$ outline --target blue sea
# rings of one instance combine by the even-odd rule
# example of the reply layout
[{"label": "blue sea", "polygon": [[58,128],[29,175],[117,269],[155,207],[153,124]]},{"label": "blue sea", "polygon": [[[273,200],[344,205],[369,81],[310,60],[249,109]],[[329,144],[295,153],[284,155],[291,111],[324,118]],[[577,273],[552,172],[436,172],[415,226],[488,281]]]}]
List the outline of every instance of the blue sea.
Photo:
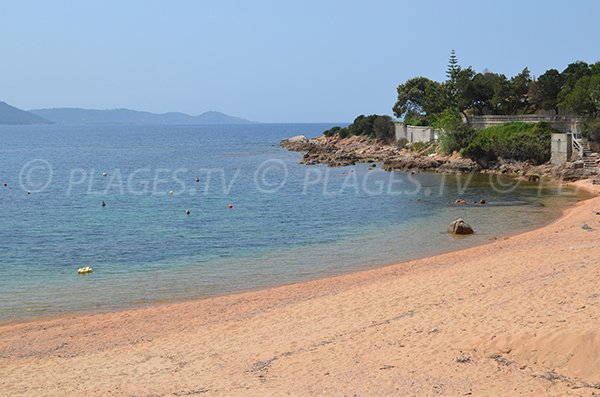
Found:
[{"label": "blue sea", "polygon": [[[352,272],[483,243],[492,238],[536,227],[556,217],[565,205],[582,197],[576,192],[544,183],[530,183],[486,175],[446,175],[431,173],[411,174],[370,169],[367,164],[337,168],[299,165],[302,155],[279,148],[280,139],[299,134],[315,137],[331,124],[253,124],[249,125],[181,126],[92,125],[80,126],[0,126],[0,321],[64,313],[114,310],[152,303],[232,293]],[[462,238],[452,237],[445,232],[448,224],[460,216],[472,224],[477,234]],[[77,268],[91,265],[93,274],[77,275]],[[457,197],[467,200],[467,205],[452,204]],[[475,203],[486,199],[485,205]]]}]

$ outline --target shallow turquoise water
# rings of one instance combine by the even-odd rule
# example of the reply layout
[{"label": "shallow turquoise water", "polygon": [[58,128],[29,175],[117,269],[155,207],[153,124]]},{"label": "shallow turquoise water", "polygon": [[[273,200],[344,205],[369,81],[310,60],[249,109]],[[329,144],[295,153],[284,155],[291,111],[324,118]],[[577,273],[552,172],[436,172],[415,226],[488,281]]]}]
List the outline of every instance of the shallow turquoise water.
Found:
[{"label": "shallow turquoise water", "polygon": [[[311,167],[297,164],[302,154],[282,150],[277,144],[282,138],[302,133],[313,137],[331,125],[256,125],[238,126],[48,126],[0,127],[0,183],[0,219],[0,320],[75,311],[108,310],[157,301],[215,295],[344,273],[481,243],[491,237],[539,225],[557,214],[558,209],[579,197],[575,192],[538,184],[522,183],[480,175],[447,176],[425,173],[415,175],[368,170],[367,164],[341,168]],[[473,224],[478,234],[458,240],[444,233],[448,223],[460,216]],[[459,196],[471,203],[485,197],[487,205],[456,206],[451,202]],[[80,266],[93,266],[94,274],[82,277],[75,273]]]}]

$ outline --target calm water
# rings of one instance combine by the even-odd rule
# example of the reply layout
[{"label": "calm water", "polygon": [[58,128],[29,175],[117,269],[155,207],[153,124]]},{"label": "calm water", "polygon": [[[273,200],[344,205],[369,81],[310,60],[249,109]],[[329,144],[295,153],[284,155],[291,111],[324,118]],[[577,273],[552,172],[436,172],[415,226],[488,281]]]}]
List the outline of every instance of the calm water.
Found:
[{"label": "calm water", "polygon": [[[536,226],[556,215],[559,208],[578,198],[574,192],[523,182],[514,189],[514,182],[479,175],[458,177],[424,173],[415,175],[369,170],[367,165],[339,168],[298,166],[301,154],[284,151],[277,146],[281,138],[302,133],[313,137],[332,125],[289,125],[207,126],[51,126],[0,127],[0,184],[0,220],[0,320],[73,311],[107,310],[172,299],[209,296],[344,273],[477,244],[499,235]],[[477,235],[456,239],[444,233],[449,222],[460,216],[475,226]],[[458,206],[450,203],[459,196],[472,203],[484,197],[489,204]],[[85,276],[76,275],[77,267],[92,266],[95,273]]]}]

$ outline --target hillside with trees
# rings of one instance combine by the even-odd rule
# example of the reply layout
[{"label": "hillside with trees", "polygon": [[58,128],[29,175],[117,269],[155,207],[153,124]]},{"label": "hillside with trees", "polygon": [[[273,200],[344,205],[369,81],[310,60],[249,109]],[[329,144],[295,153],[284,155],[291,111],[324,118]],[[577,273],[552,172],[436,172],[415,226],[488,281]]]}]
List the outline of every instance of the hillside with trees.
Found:
[{"label": "hillside with trees", "polygon": [[[405,125],[430,126],[438,130],[438,140],[437,144],[427,143],[411,144],[412,149],[428,148],[429,153],[435,152],[445,155],[451,155],[456,152],[485,169],[501,159],[521,161],[539,165],[550,160],[551,137],[554,130],[548,123],[535,124],[518,122],[476,130],[467,122],[471,116],[484,115],[574,115],[584,118],[583,135],[593,141],[600,143],[600,61],[593,64],[580,61],[569,64],[564,70],[550,69],[535,79],[527,67],[513,77],[485,70],[479,73],[471,67],[462,67],[453,49],[450,54],[445,81],[440,82],[421,76],[408,79],[397,87],[397,99],[392,109],[395,116],[403,120]],[[336,137],[363,136],[389,144],[396,141],[394,122],[391,117],[383,115],[360,115],[347,127],[333,127],[323,133],[325,137]],[[407,139],[395,143],[404,149]]]},{"label": "hillside with trees", "polygon": [[[583,134],[600,142],[600,63],[590,64],[580,61],[569,64],[561,73],[556,69],[549,69],[537,78],[532,77],[527,67],[515,76],[509,77],[505,75],[488,71],[477,72],[471,67],[461,67],[454,51],[452,50],[446,74],[447,79],[441,83],[425,77],[414,77],[397,86],[397,100],[393,108],[394,116],[404,119],[405,123],[413,125],[429,125],[440,128],[452,133],[459,127],[457,121],[469,115],[563,114],[573,114],[587,118]],[[461,137],[449,137],[453,141],[461,141]],[[449,144],[450,148],[455,149],[457,145]],[[459,134],[465,135],[464,131],[458,131]]]}]

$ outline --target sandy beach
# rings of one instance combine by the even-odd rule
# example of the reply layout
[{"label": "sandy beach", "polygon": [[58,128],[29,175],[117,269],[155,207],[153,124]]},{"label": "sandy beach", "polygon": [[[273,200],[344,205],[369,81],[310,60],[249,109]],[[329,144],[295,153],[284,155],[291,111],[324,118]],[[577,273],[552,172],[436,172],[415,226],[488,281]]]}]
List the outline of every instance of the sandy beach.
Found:
[{"label": "sandy beach", "polygon": [[559,220],[537,230],[496,240],[482,246],[349,275],[240,294],[108,313],[63,316],[0,325],[0,396],[285,396],[382,396],[471,395],[592,396],[600,393],[600,197],[593,197],[567,210]]}]

